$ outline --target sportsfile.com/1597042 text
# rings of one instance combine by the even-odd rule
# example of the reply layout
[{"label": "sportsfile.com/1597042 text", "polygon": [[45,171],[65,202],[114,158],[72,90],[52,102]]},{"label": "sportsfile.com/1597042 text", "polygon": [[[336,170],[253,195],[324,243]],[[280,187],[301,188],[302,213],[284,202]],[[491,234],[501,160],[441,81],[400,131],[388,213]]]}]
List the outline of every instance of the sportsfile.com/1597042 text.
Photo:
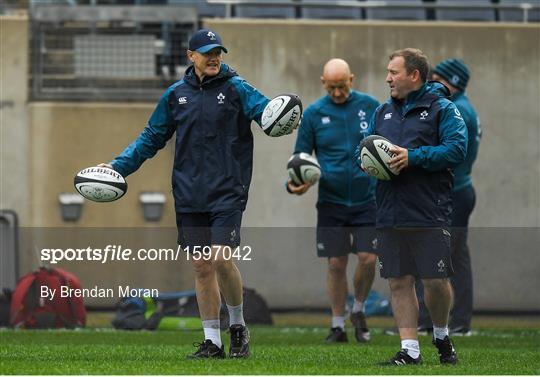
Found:
[{"label": "sportsfile.com/1597042 text", "polygon": [[108,245],[103,248],[93,248],[89,246],[85,248],[44,248],[40,250],[40,258],[41,262],[47,262],[51,264],[56,264],[63,261],[86,261],[103,263],[117,261],[177,261],[181,259],[192,260],[214,260],[221,259],[228,260],[233,259],[245,261],[252,261],[251,254],[252,248],[248,246],[229,247],[229,246],[190,246],[182,247],[180,244],[176,249],[170,248],[141,248],[136,250],[122,247],[122,245]]}]

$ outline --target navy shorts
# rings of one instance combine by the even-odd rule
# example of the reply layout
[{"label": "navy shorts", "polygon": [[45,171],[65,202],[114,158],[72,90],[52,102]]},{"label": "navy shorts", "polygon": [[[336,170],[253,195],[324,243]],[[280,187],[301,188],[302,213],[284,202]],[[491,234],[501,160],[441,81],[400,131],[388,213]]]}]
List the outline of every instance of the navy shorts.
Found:
[{"label": "navy shorts", "polygon": [[350,253],[367,252],[375,253],[374,249],[376,233],[374,227],[376,206],[374,201],[364,205],[349,207],[333,203],[321,202],[317,204],[318,215],[317,220],[317,255],[320,257],[336,257],[345,256]]},{"label": "navy shorts", "polygon": [[176,213],[176,220],[178,232],[178,244],[186,251],[190,251],[196,246],[202,247],[216,245],[235,247],[240,246],[240,230],[243,211],[239,210],[228,210],[224,211],[199,213]]},{"label": "navy shorts", "polygon": [[380,276],[384,278],[400,277],[410,275],[420,278],[443,278],[450,277],[453,273],[450,248],[451,234],[447,228],[433,227],[435,228],[382,228],[377,230],[377,252],[379,260]]}]

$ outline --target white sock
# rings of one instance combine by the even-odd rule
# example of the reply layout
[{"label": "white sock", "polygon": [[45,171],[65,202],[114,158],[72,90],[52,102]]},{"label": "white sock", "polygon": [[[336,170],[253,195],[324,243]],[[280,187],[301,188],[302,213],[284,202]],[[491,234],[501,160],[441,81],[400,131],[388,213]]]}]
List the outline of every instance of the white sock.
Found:
[{"label": "white sock", "polygon": [[245,326],[245,323],[243,315],[243,303],[238,304],[240,305],[235,306],[231,306],[227,305],[230,321],[230,325],[234,325],[239,324]]},{"label": "white sock", "polygon": [[363,301],[357,301],[355,298],[352,310],[352,313],[365,312],[365,302]]},{"label": "white sock", "polygon": [[221,347],[222,343],[220,333],[220,321],[221,320],[218,319],[214,320],[203,320],[202,323],[204,332],[205,340],[208,339],[212,341],[216,346]]},{"label": "white sock", "polygon": [[333,316],[332,319],[332,328],[338,327],[342,329],[346,328],[345,327],[345,317],[343,316]]},{"label": "white sock", "polygon": [[408,355],[415,359],[419,357],[420,355],[420,349],[418,340],[410,339],[406,339],[401,341],[401,348],[406,350]]},{"label": "white sock", "polygon": [[448,326],[444,327],[435,327],[434,325],[433,330],[434,338],[442,340],[447,336],[449,335],[449,331]]}]

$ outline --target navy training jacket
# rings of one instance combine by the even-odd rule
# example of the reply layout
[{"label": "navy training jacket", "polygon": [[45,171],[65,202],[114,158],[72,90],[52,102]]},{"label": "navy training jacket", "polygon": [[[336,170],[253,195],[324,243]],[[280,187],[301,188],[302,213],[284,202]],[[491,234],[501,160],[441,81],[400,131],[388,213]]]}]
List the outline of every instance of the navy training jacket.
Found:
[{"label": "navy training jacket", "polygon": [[176,132],[176,145],[172,181],[176,212],[210,212],[235,209],[245,210],[252,174],[253,150],[253,137],[250,126],[253,119],[260,124],[261,115],[269,99],[252,86],[227,65],[222,63],[219,74],[212,77],[207,77],[200,83],[191,65],[186,71],[184,78],[168,88],[159,101],[145,128],[135,141],[111,162],[113,168],[125,177],[137,170],[145,160],[154,156]]},{"label": "navy training jacket", "polygon": [[294,149],[294,153],[304,152],[310,154],[315,151],[322,173],[319,183],[318,202],[326,202],[335,203],[351,207],[367,203],[375,199],[375,179],[371,177],[355,166],[353,157],[355,148],[366,135],[368,131],[368,123],[379,103],[375,98],[366,94],[352,90],[346,102],[342,104],[335,104],[328,95],[322,97],[308,107],[304,113]]},{"label": "navy training jacket", "polygon": [[454,104],[447,98],[450,94],[447,88],[437,82],[430,82],[425,84],[417,91],[410,93],[405,103],[401,103],[391,98],[377,109],[370,123],[370,133],[379,135],[388,139],[394,144],[409,150],[409,165],[396,177],[389,181],[378,180],[376,190],[377,212],[377,227],[412,227],[449,226],[451,222],[453,174],[451,169],[464,161],[467,150],[467,128],[461,115]]}]

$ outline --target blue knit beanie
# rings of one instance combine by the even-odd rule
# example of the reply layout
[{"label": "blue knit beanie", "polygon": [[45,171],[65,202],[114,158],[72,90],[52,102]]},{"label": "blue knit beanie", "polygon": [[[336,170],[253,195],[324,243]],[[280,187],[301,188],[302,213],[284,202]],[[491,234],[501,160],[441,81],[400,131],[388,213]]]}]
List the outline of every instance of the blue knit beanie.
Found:
[{"label": "blue knit beanie", "polygon": [[447,59],[439,63],[434,69],[433,73],[437,74],[443,78],[449,83],[457,89],[464,92],[470,77],[470,73],[468,68],[465,64],[461,59],[453,59]]}]

